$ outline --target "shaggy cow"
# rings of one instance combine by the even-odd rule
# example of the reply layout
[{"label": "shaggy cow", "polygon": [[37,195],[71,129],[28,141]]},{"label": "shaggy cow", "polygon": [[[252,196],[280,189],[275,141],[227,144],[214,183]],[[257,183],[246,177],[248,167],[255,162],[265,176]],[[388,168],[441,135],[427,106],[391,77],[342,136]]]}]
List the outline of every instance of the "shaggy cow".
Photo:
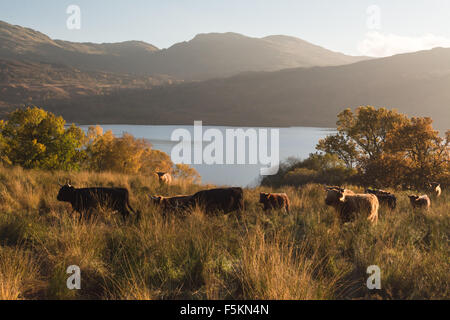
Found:
[{"label": "shaggy cow", "polygon": [[119,212],[122,216],[124,220],[130,215],[130,211],[136,215],[139,220],[140,216],[140,211],[134,211],[129,202],[129,194],[127,189],[123,188],[81,188],[78,189],[69,184],[62,185],[57,196],[57,201],[69,202],[74,210],[80,213],[79,221],[85,213],[89,216],[92,210],[102,206]]},{"label": "shaggy cow", "polygon": [[431,203],[430,198],[426,195],[419,196],[415,195],[409,195],[410,202],[413,208],[424,208],[428,210],[430,207]]},{"label": "shaggy cow", "polygon": [[189,205],[189,200],[190,200],[192,196],[190,195],[180,195],[171,197],[155,196],[151,196],[151,199],[153,203],[161,208],[164,216],[170,211],[176,211],[184,209]]},{"label": "shaggy cow", "polygon": [[173,180],[171,174],[167,172],[156,172],[158,179],[161,185],[162,184],[171,185]]},{"label": "shaggy cow", "polygon": [[198,206],[205,210],[205,213],[210,214],[216,212],[221,211],[225,214],[236,210],[241,213],[244,209],[243,189],[239,187],[235,187],[231,188],[220,188],[200,191],[194,194],[188,202],[187,201],[188,206],[193,207]]},{"label": "shaggy cow", "polygon": [[284,208],[289,215],[290,202],[288,197],[286,193],[265,193],[261,192],[260,194],[260,198],[259,203],[262,203],[264,206],[264,211],[270,210],[273,209],[280,209]]},{"label": "shaggy cow", "polygon": [[363,212],[369,215],[367,219],[376,224],[378,220],[378,215],[379,203],[377,197],[371,194],[355,194],[346,190],[331,188],[326,188],[327,194],[325,201],[326,205],[333,206],[340,217],[341,221],[346,222],[351,220],[357,214]]},{"label": "shaggy cow", "polygon": [[384,205],[393,210],[396,208],[396,196],[393,194],[389,192],[383,190],[373,189],[367,189],[366,188],[365,193],[372,194],[374,194],[378,199],[380,205]]}]

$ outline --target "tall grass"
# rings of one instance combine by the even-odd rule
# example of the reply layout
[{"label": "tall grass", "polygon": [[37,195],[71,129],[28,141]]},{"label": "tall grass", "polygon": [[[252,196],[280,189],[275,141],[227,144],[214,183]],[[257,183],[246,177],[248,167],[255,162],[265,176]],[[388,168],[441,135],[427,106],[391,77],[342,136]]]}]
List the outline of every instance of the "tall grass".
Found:
[{"label": "tall grass", "polygon": [[[183,217],[170,217],[163,219],[160,211],[149,202],[148,194],[172,195],[193,193],[205,187],[182,182],[169,187],[159,184],[155,177],[134,176],[108,173],[81,172],[77,173],[29,171],[18,168],[0,168],[0,299],[361,299],[414,299],[449,299],[449,251],[450,193],[445,191],[428,212],[412,211],[405,193],[399,193],[398,207],[394,212],[381,207],[379,225],[371,226],[364,218],[341,226],[332,209],[324,205],[324,192],[320,185],[308,185],[302,188],[286,187],[274,190],[264,188],[264,191],[284,191],[291,198],[291,215],[286,215],[282,210],[265,214],[258,203],[260,188],[244,190],[246,211],[241,217],[236,214],[207,216],[198,208],[191,210]],[[120,215],[101,209],[92,220],[79,222],[68,203],[57,202],[58,183],[68,179],[77,187],[98,186],[118,186],[130,189],[131,205],[142,212],[142,220],[123,222]],[[68,265],[78,265],[81,270],[81,290],[69,290],[66,285]],[[381,270],[381,290],[368,290],[366,268],[371,265],[378,265]]]}]

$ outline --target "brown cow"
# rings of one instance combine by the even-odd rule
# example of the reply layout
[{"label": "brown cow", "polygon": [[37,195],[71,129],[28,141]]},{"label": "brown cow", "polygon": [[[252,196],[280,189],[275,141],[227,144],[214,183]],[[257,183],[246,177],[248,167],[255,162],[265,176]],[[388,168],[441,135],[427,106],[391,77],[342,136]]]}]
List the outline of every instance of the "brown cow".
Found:
[{"label": "brown cow", "polygon": [[355,194],[351,191],[333,188],[326,188],[327,194],[325,201],[326,205],[334,207],[342,222],[347,222],[354,218],[356,214],[360,213],[363,211],[368,215],[367,219],[376,224],[378,220],[378,215],[379,203],[377,197],[371,194]]},{"label": "brown cow", "polygon": [[188,202],[188,207],[194,207],[197,205],[204,209],[205,213],[209,214],[221,211],[225,214],[237,210],[240,214],[244,210],[244,206],[243,189],[239,187],[234,187],[230,188],[221,188],[205,190],[200,191],[194,194]]},{"label": "brown cow", "polygon": [[151,201],[152,199],[153,204],[158,206],[161,208],[164,215],[168,212],[171,211],[177,211],[179,210],[186,209],[189,203],[190,198],[191,200],[191,195],[179,195],[177,196],[168,197],[158,196],[151,196]]},{"label": "brown cow", "polygon": [[284,208],[289,215],[290,202],[288,197],[286,193],[267,193],[261,192],[260,194],[260,198],[259,203],[262,203],[264,206],[264,211],[265,211],[273,209],[280,209]]},{"label": "brown cow", "polygon": [[156,172],[157,175],[160,183],[161,184],[171,185],[173,180],[171,174],[167,172]]},{"label": "brown cow", "polygon": [[393,210],[396,208],[396,200],[397,200],[395,195],[387,191],[377,189],[373,189],[367,188],[365,191],[365,193],[373,194],[377,197],[380,204],[380,205],[384,205]]},{"label": "brown cow", "polygon": [[409,195],[410,202],[413,208],[424,208],[428,210],[430,207],[431,203],[430,198],[426,195],[416,196],[418,195]]}]

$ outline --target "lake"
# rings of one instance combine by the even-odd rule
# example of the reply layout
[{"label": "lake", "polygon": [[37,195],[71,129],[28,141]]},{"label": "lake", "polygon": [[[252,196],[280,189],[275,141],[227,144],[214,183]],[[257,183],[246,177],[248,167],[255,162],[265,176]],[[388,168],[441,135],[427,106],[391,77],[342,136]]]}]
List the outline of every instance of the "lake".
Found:
[{"label": "lake", "polygon": [[[290,127],[286,128],[252,128],[258,131],[261,129],[267,129],[268,133],[268,139],[270,142],[270,129],[279,129],[279,156],[281,161],[285,160],[290,157],[303,158],[307,158],[310,153],[315,152],[315,147],[318,141],[328,135],[336,133],[335,129],[327,128],[303,127]],[[203,164],[194,164],[193,167],[198,171],[202,178],[202,182],[218,185],[241,186],[253,186],[257,185],[261,178],[260,173],[260,169],[265,166],[258,164],[215,164],[211,165]],[[120,136],[124,133],[129,133],[138,138],[143,138],[151,142],[154,148],[165,152],[171,156],[172,148],[180,142],[178,141],[171,141],[171,136],[174,130],[182,128],[190,132],[194,138],[194,126],[150,125],[101,125],[104,131],[111,130],[115,135]],[[203,133],[209,129],[217,129],[222,132],[224,137],[226,129],[238,129],[233,127],[217,126],[203,126]],[[87,130],[89,125],[82,125],[81,128]],[[203,144],[203,149],[210,143],[205,141]],[[198,149],[198,145],[197,148],[192,148],[192,154]],[[245,148],[249,149],[248,142]],[[270,156],[270,144],[268,147]],[[241,128],[246,130],[249,128]]]}]

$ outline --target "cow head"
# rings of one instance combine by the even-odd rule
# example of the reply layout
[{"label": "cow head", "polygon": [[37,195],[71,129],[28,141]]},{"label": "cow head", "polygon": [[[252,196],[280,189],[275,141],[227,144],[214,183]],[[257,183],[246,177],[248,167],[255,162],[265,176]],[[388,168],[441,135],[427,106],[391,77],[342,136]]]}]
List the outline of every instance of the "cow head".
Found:
[{"label": "cow head", "polygon": [[438,191],[436,190],[440,187],[440,183],[434,182],[430,182],[430,184],[429,184],[431,188],[433,191]]},{"label": "cow head", "polygon": [[150,196],[152,203],[157,205],[161,204],[161,202],[163,198],[164,197],[158,196]]},{"label": "cow head", "polygon": [[269,196],[269,193],[267,193],[261,192],[260,194],[260,198],[259,203],[266,203]]},{"label": "cow head", "polygon": [[326,188],[327,195],[325,200],[325,204],[333,206],[333,205],[337,205],[345,200],[345,190],[341,188],[329,187]]},{"label": "cow head", "polygon": [[419,197],[420,196],[414,195],[409,195],[408,198],[409,198],[411,203],[415,203],[416,201]]},{"label": "cow head", "polygon": [[61,187],[57,196],[57,200],[60,201],[69,202],[73,200],[74,198],[74,194],[75,188],[69,183],[71,182],[67,182],[64,186],[60,184]]},{"label": "cow head", "polygon": [[383,193],[382,190],[371,188],[366,188],[365,191],[366,194],[378,194]]}]

